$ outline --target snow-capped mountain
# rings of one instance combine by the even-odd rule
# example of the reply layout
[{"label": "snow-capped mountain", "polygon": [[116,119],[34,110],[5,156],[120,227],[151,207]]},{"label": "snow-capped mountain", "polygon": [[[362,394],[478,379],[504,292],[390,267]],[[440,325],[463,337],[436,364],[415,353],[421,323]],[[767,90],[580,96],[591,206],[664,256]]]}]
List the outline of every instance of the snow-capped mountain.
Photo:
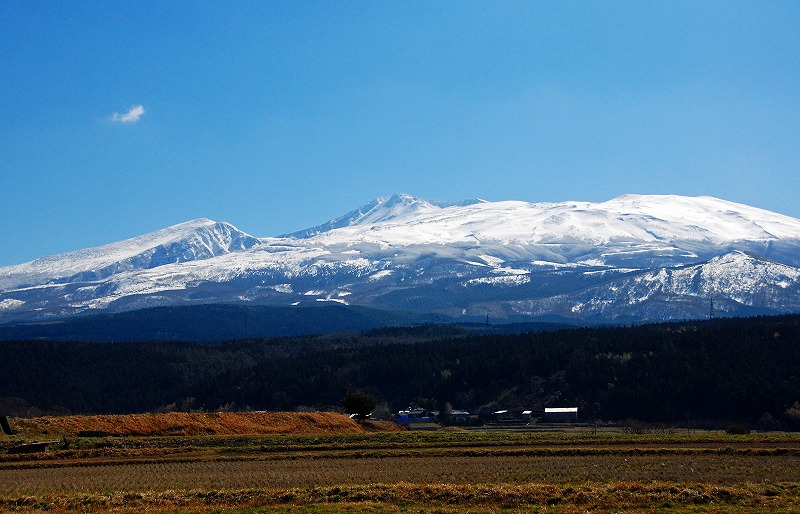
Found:
[{"label": "snow-capped mountain", "polygon": [[45,319],[91,311],[111,311],[190,303],[243,302],[282,305],[327,301],[384,308],[433,312],[471,319],[517,320],[562,318],[589,321],[637,321],[701,317],[709,315],[712,298],[718,315],[800,312],[800,220],[775,213],[708,197],[626,195],[603,203],[576,202],[546,203],[468,201],[449,203],[426,200],[400,194],[378,199],[327,223],[283,236],[257,239],[228,224],[199,219],[119,243],[39,259],[32,262],[0,269],[0,321]]},{"label": "snow-capped mountain", "polygon": [[220,223],[207,219],[198,219],[123,241],[98,247],[41,258],[26,264],[0,268],[0,288],[7,289],[21,286],[48,283],[66,283],[102,279],[121,272],[153,268],[162,265],[210,258],[236,251],[244,250],[259,244],[259,240],[239,230],[227,223]]}]

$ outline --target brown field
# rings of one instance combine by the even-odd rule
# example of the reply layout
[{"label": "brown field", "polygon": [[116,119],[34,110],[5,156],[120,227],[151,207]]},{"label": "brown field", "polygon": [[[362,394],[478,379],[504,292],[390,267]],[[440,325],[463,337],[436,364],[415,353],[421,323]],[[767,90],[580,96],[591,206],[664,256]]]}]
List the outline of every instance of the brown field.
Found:
[{"label": "brown field", "polygon": [[253,413],[231,412],[215,412],[211,413],[180,413],[43,417],[28,419],[12,419],[14,429],[24,436],[31,437],[52,435],[63,436],[76,436],[83,432],[98,432],[120,436],[160,436],[231,435],[246,434],[253,435],[276,434],[318,434],[361,433],[369,431],[384,431],[401,430],[393,423],[372,423],[361,425],[344,415],[330,412],[257,412]]},{"label": "brown field", "polygon": [[800,456],[765,458],[761,456],[710,455],[646,455],[634,457],[615,455],[531,457],[493,456],[391,457],[259,460],[247,460],[135,462],[97,466],[73,466],[0,469],[0,496],[75,493],[101,493],[105,491],[138,492],[176,490],[220,490],[309,487],[343,485],[365,485],[381,483],[459,484],[488,483],[518,484],[533,483],[555,484],[625,482],[679,482],[688,480],[721,486],[728,486],[752,482],[800,482]]},{"label": "brown field", "polygon": [[[142,427],[166,426],[167,436],[75,437],[85,429],[73,419],[11,420],[15,427],[25,426],[31,435],[0,439],[0,512],[211,512],[800,512],[800,434],[757,434],[742,436],[714,433],[632,435],[619,433],[497,433],[476,431],[382,432],[356,425],[352,432],[331,433],[343,426],[340,416],[266,415],[216,415],[172,416],[170,423],[147,416],[108,421],[109,433],[145,433]],[[4,449],[36,435],[50,437],[53,442],[46,453],[5,455]],[[201,419],[214,426],[242,419],[228,435],[196,435],[197,426],[187,421]],[[291,427],[291,432],[241,435],[258,418],[263,425]],[[316,428],[301,434],[305,422]]]}]

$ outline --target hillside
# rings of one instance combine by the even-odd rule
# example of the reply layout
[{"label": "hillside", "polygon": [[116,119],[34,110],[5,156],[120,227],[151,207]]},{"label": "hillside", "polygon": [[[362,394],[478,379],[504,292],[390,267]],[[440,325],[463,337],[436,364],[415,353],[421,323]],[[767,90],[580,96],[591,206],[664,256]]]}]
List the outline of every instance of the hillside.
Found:
[{"label": "hillside", "polygon": [[12,340],[39,339],[92,342],[165,341],[216,342],[236,339],[301,336],[351,331],[359,331],[388,326],[413,325],[448,321],[448,317],[410,312],[395,312],[337,304],[286,306],[269,306],[238,304],[211,304],[174,307],[159,307],[116,313],[93,314],[67,318],[59,321],[0,324],[0,340]]},{"label": "hillside", "polygon": [[234,435],[303,434],[311,435],[344,434],[384,431],[399,431],[400,427],[392,423],[369,422],[364,424],[357,423],[345,415],[331,412],[233,412],[187,413],[174,412],[163,414],[147,414],[40,417],[27,419],[17,418],[11,420],[13,427],[20,436],[30,437],[43,436],[76,436],[80,434],[99,434],[119,436],[159,436]]}]

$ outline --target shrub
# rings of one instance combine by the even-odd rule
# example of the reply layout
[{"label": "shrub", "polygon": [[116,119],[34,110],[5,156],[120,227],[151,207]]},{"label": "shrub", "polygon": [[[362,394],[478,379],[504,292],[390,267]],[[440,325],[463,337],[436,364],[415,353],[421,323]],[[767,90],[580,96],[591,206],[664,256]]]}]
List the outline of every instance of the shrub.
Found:
[{"label": "shrub", "polygon": [[366,419],[372,412],[376,405],[376,400],[366,393],[360,392],[355,392],[347,395],[342,401],[342,405],[346,412],[353,415],[357,421],[361,421]]},{"label": "shrub", "polygon": [[793,405],[786,409],[786,415],[794,430],[800,430],[800,401],[796,401]]}]

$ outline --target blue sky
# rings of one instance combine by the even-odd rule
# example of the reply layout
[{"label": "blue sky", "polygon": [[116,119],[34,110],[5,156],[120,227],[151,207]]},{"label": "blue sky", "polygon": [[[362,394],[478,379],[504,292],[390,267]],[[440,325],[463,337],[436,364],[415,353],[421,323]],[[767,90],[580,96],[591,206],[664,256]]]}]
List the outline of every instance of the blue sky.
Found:
[{"label": "blue sky", "polygon": [[130,1],[0,1],[0,265],[16,264],[46,255],[108,243],[198,217],[227,221],[256,236],[272,236],[316,225],[379,197],[402,191],[423,198],[546,201],[580,200],[604,201],[625,193],[710,195],[800,217],[800,7],[799,1],[584,2],[572,1],[478,2]]}]

